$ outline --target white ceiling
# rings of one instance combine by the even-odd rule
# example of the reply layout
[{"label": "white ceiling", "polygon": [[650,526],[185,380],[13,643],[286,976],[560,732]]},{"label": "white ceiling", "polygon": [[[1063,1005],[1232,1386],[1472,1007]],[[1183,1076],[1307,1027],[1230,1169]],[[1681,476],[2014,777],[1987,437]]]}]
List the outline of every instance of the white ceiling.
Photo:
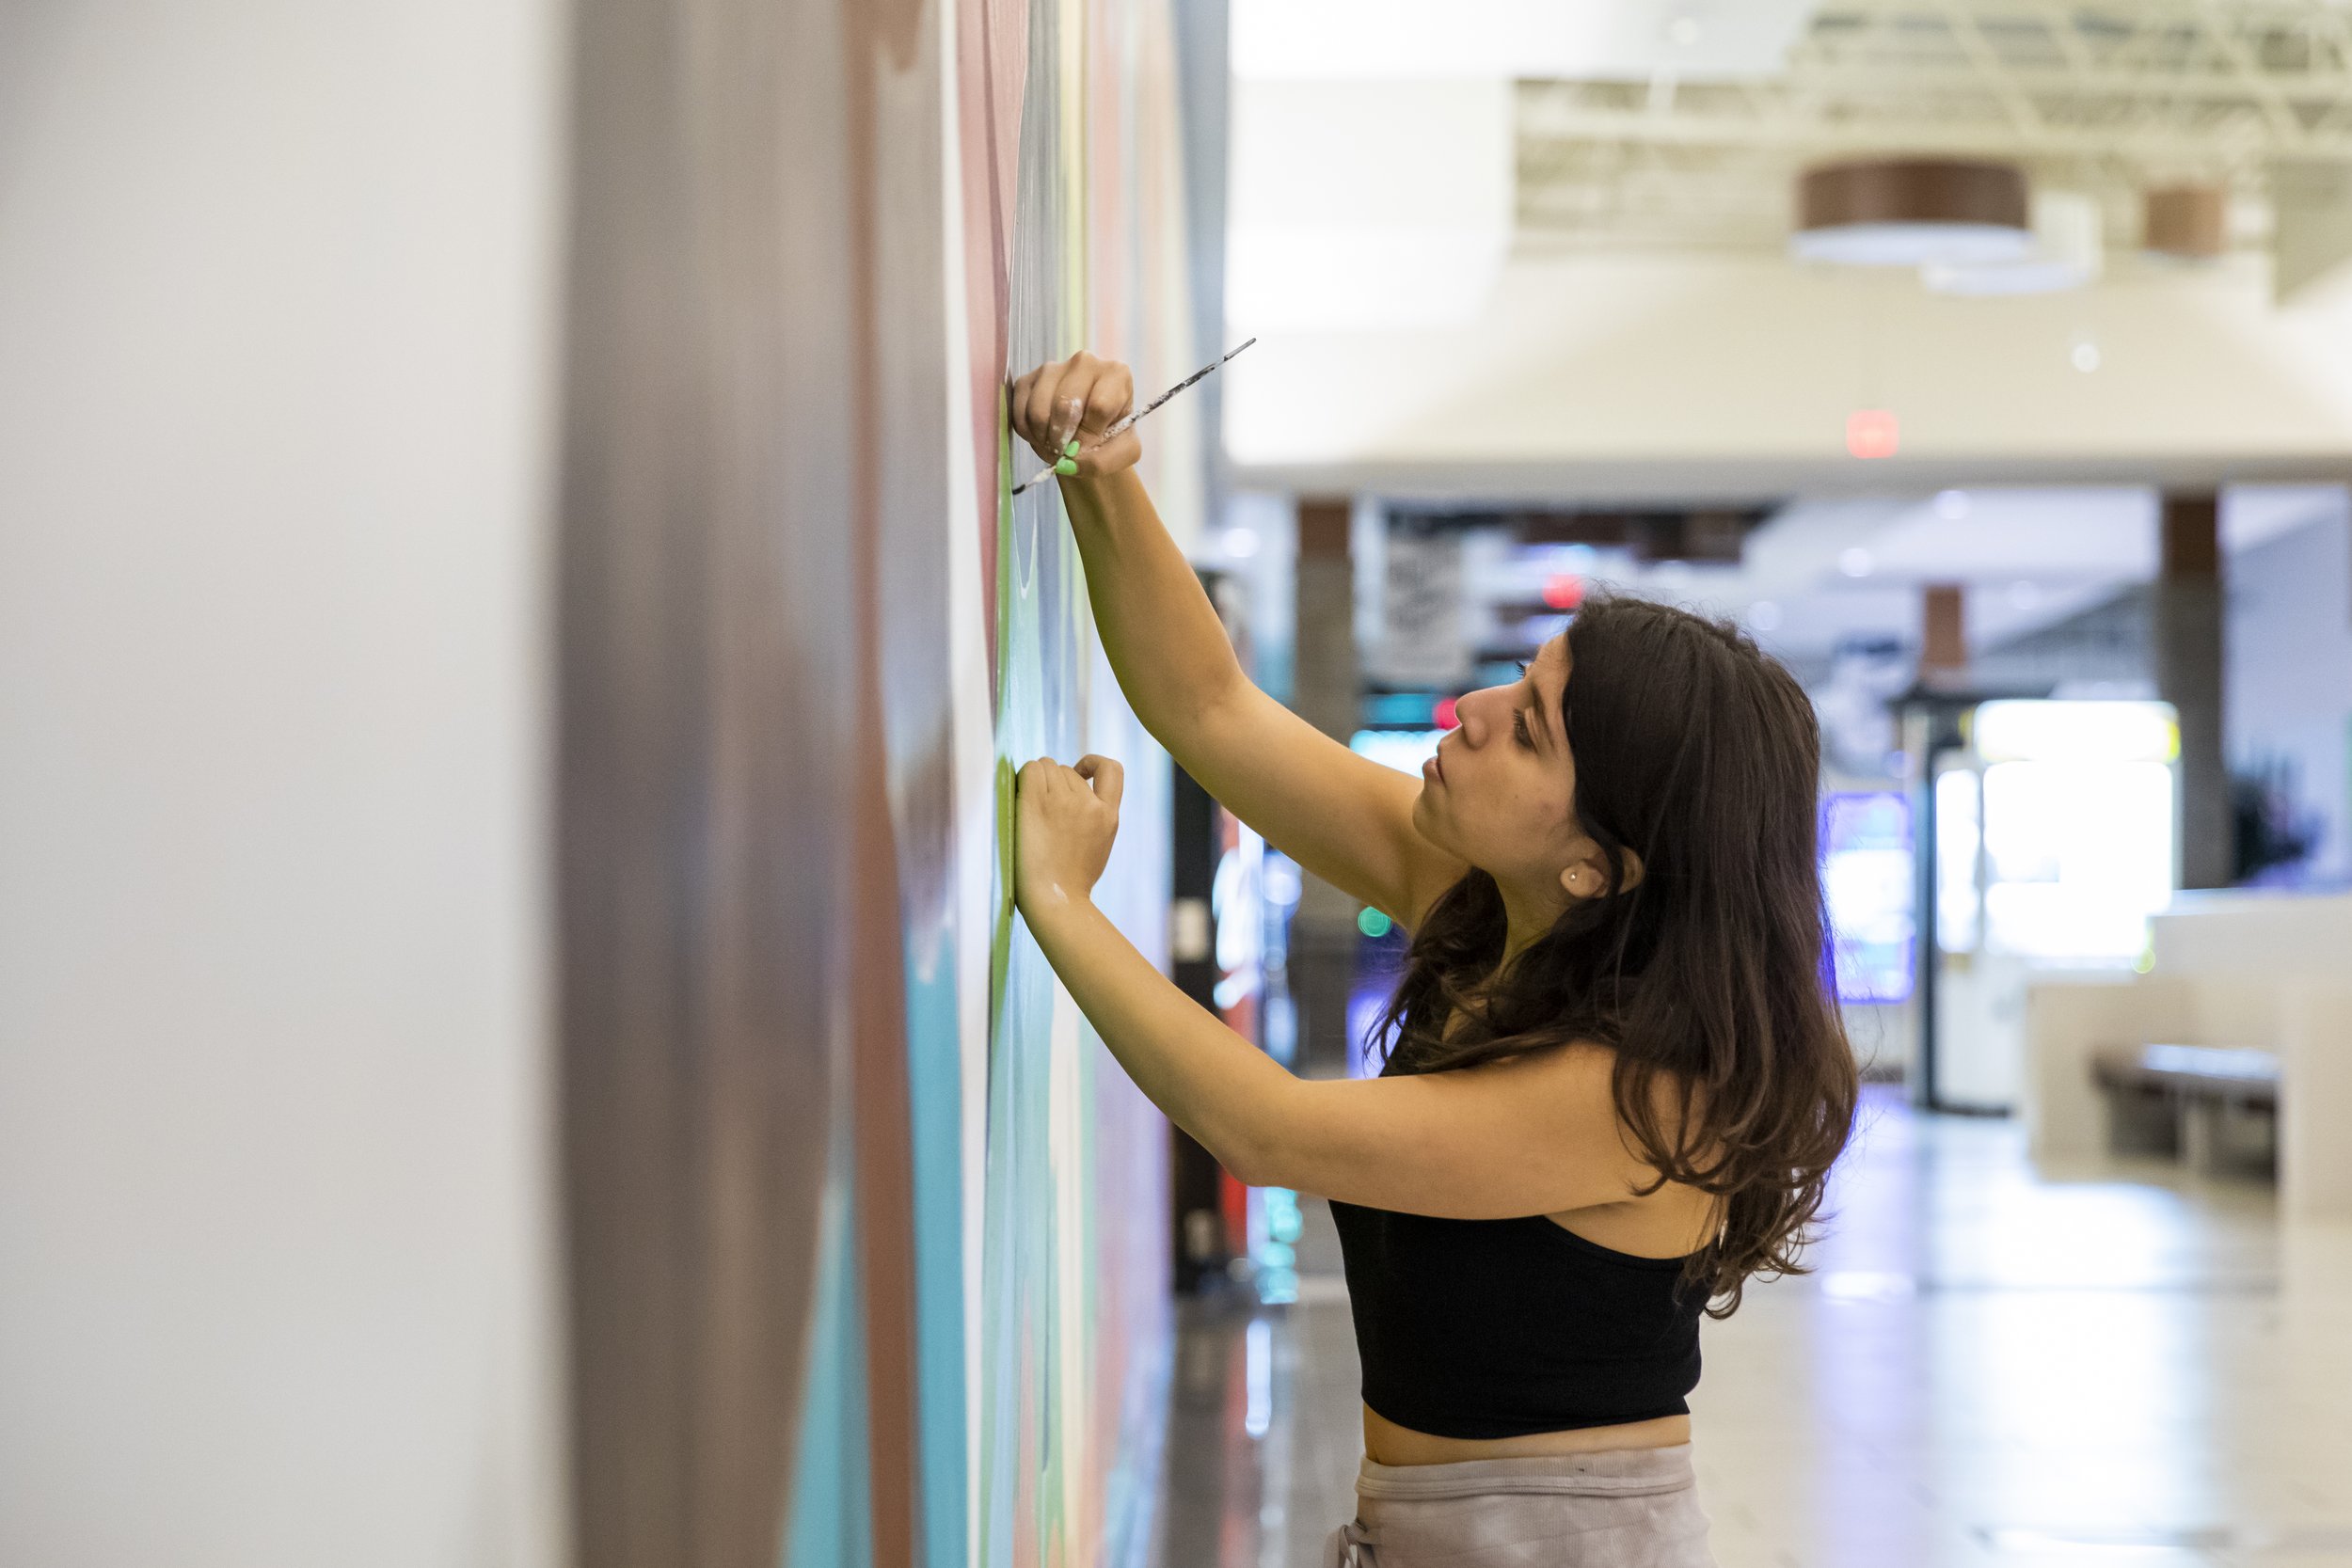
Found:
[{"label": "white ceiling", "polygon": [[[2262,257],[2238,257],[2211,268],[2112,267],[2100,285],[2061,294],[1990,300],[1942,297],[1880,269],[1804,268],[1775,257],[1513,256],[1470,321],[1386,330],[1271,332],[1226,372],[1223,441],[1243,483],[1277,489],[1518,501],[1779,499],[1803,494],[1926,492],[1951,485],[2090,482],[2179,485],[2339,477],[2352,465],[2352,285],[2275,307]],[[1893,458],[1856,460],[1846,448],[1849,417],[1874,408],[1898,416],[1901,442]],[[1237,340],[1259,328],[1238,316],[1229,325]]]},{"label": "white ceiling", "polygon": [[1230,32],[1233,73],[1246,79],[1382,79],[1580,77],[1644,79],[1663,69],[1692,78],[1755,76],[1777,71],[1813,8],[1809,0],[1454,0],[1439,6],[1424,0],[1232,0]]},{"label": "white ceiling", "polygon": [[1228,316],[1256,333],[1402,328],[1473,318],[1512,246],[1520,195],[1518,83],[1528,78],[1649,79],[1661,71],[1679,78],[1756,79],[1775,71],[1806,21],[1809,0],[1234,0],[1231,14],[1230,178],[1226,221]]},{"label": "white ceiling", "polygon": [[1464,78],[1398,81],[1328,80],[1235,83],[1230,107],[1233,152],[1227,205],[1227,316],[1250,325],[1244,336],[1291,332],[1387,331],[1474,321],[1508,255],[1514,233],[1514,99],[1508,80]]}]

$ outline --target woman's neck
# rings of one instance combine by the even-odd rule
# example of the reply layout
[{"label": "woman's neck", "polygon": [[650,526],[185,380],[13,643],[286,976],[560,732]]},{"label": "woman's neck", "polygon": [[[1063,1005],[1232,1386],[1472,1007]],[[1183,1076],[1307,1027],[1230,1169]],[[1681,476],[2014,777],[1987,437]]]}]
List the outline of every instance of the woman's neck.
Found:
[{"label": "woman's neck", "polygon": [[1536,901],[1499,887],[1506,911],[1506,940],[1498,969],[1508,965],[1524,950],[1550,930],[1565,909],[1559,901]]}]

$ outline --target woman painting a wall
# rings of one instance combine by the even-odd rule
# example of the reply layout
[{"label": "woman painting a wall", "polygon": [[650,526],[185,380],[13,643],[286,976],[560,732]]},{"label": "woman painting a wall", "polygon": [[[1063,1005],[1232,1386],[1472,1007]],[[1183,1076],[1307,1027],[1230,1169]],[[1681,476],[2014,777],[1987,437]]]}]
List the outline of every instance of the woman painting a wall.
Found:
[{"label": "woman painting a wall", "polygon": [[1414,934],[1387,1022],[1397,1033],[1375,1079],[1297,1079],[1175,988],[1094,906],[1123,804],[1123,768],[1106,757],[1033,758],[1021,768],[1015,860],[1018,906],[1063,981],[1138,1087],[1244,1181],[1327,1196],[1339,1229],[1362,1367],[1364,1447],[1357,1513],[1328,1538],[1330,1566],[1491,1568],[1542,1561],[1597,1568],[1709,1568],[1708,1520],[1696,1497],[1688,1394],[1699,1379],[1701,1315],[1730,1316],[1753,1274],[1791,1272],[1854,1121],[1859,1073],[1822,973],[1826,921],[1816,849],[1819,737],[1811,703],[1791,675],[1734,627],[1639,599],[1589,599],[1511,683],[1469,693],[1419,784],[1327,736],[1250,684],[1136,473],[1138,433],[1115,434],[1135,395],[1126,367],[1083,353],[1030,370],[1013,387],[1015,428],[1060,472],[1104,646],[1136,711],[1192,777],[1275,846]]}]

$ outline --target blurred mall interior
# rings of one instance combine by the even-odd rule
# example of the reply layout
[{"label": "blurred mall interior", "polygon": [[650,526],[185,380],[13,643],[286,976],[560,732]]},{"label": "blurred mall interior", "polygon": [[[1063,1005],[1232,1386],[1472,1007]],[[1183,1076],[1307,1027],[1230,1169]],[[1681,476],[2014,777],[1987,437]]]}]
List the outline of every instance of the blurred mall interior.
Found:
[{"label": "blurred mall interior", "polygon": [[1062,500],[1007,421],[1008,379],[1082,349],[1132,365],[1139,396],[1255,341],[1139,427],[1149,487],[1255,683],[1362,757],[1418,775],[1468,691],[1500,683],[1603,591],[1729,618],[1799,677],[1819,716],[1826,959],[1865,1086],[1805,1273],[1761,1279],[1707,1333],[1691,1442],[1722,1568],[2025,1568],[2074,1563],[2352,1564],[2352,5],[2303,0],[433,0],[170,5],[40,0],[0,8],[0,1560],[13,1568],[1323,1568],[1363,1454],[1357,1350],[1329,1207],[1314,1194],[1244,1185],[1143,1099],[1077,1009],[1010,903],[1011,770],[1034,755],[1124,761],[1122,831],[1095,901],[1200,1006],[1301,1077],[1368,1074],[1408,936],[1222,808],[1144,732],[1105,660]]}]

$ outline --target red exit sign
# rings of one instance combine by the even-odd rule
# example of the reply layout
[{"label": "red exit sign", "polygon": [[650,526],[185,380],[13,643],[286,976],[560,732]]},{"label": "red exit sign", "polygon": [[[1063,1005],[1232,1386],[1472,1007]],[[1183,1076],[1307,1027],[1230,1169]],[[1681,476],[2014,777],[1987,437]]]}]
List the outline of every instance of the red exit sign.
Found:
[{"label": "red exit sign", "polygon": [[1899,420],[1893,411],[1881,409],[1861,409],[1849,414],[1846,429],[1846,445],[1850,454],[1858,459],[1875,459],[1891,457],[1897,453],[1899,440]]}]

